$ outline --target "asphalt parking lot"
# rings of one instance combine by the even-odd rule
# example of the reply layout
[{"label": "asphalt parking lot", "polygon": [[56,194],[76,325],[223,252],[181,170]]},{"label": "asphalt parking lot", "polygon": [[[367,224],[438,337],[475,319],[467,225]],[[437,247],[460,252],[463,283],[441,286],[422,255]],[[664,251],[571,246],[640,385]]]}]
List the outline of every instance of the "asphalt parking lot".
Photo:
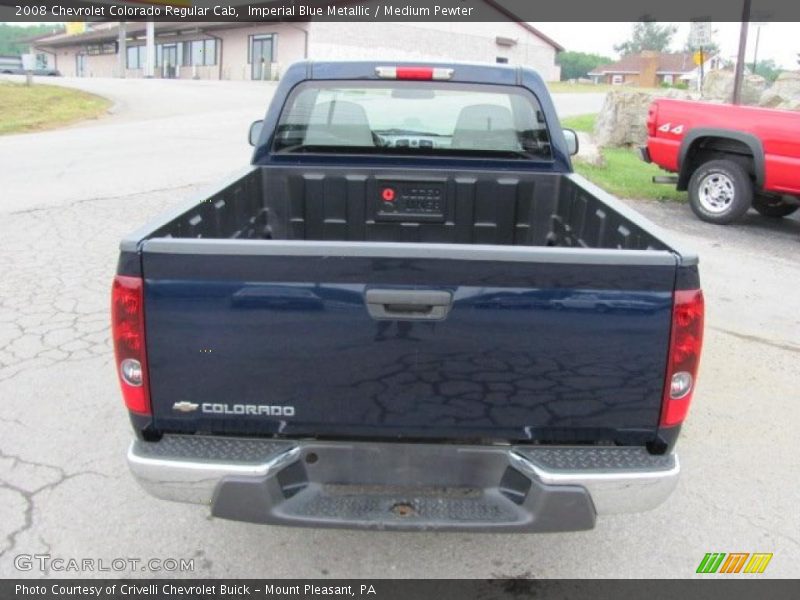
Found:
[{"label": "asphalt parking lot", "polygon": [[[107,95],[116,102],[113,114],[95,122],[49,132],[0,137],[0,500],[0,577],[101,576],[110,574],[16,570],[15,556],[44,553],[67,559],[194,559],[194,571],[180,575],[207,577],[691,577],[705,552],[774,552],[765,576],[797,577],[800,572],[800,469],[796,441],[800,412],[797,366],[800,355],[800,218],[768,221],[752,212],[736,226],[718,227],[696,221],[686,205],[631,201],[635,207],[699,251],[707,311],[706,339],[696,399],[678,446],[684,471],[676,492],[662,507],[649,513],[604,517],[591,532],[538,535],[386,533],[265,527],[212,519],[204,508],[158,501],[144,494],[129,475],[123,459],[131,434],[117,387],[108,329],[109,290],[121,236],[248,161],[247,125],[264,114],[272,84],[64,79],[57,82]],[[602,97],[575,94],[556,98],[562,116],[598,110]],[[151,573],[127,569],[114,575],[141,577]]]}]

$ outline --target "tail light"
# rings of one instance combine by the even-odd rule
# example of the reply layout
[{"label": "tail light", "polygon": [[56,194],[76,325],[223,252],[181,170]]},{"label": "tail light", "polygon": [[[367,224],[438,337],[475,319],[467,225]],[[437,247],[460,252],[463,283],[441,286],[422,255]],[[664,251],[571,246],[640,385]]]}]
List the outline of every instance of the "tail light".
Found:
[{"label": "tail light", "polygon": [[115,276],[112,288],[112,333],[114,344],[117,371],[125,404],[129,411],[146,415],[151,414],[145,351],[145,338],[143,304],[143,282],[141,278],[126,276]]},{"label": "tail light", "polygon": [[448,80],[452,78],[453,74],[453,69],[448,68],[430,67],[402,66],[385,66],[376,68],[376,73],[379,78],[386,79],[411,80]]},{"label": "tail light", "polygon": [[697,370],[702,346],[704,315],[704,300],[701,290],[681,290],[675,292],[674,299],[666,384],[664,390],[661,419],[661,426],[669,427],[681,424],[686,417],[696,383]]},{"label": "tail light", "polygon": [[656,129],[658,114],[658,104],[655,102],[653,102],[648,109],[648,113],[646,123],[648,135],[652,137],[656,136],[657,128]]}]

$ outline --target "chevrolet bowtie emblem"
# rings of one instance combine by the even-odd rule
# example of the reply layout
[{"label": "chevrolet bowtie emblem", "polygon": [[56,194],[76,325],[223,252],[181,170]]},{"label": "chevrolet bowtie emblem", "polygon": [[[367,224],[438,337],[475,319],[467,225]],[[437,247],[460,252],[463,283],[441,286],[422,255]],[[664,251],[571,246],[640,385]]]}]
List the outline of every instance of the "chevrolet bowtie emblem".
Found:
[{"label": "chevrolet bowtie emblem", "polygon": [[173,404],[173,410],[186,413],[187,412],[191,412],[197,410],[199,406],[199,404],[186,401],[181,401]]}]

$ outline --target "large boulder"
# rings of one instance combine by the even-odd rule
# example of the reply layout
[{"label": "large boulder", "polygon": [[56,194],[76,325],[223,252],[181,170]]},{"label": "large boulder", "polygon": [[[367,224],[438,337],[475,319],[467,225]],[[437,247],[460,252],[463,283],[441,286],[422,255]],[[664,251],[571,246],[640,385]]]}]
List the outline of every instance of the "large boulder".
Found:
[{"label": "large boulder", "polygon": [[640,145],[646,143],[647,137],[646,122],[648,109],[654,98],[659,97],[668,97],[684,99],[691,99],[695,95],[683,90],[673,89],[654,91],[650,90],[620,89],[609,92],[606,96],[604,104],[598,116],[594,132],[595,142],[598,146],[605,147]]},{"label": "large boulder", "polygon": [[646,122],[647,110],[653,99],[653,95],[643,91],[613,90],[606,95],[605,101],[596,121],[594,134],[597,145],[602,146],[620,146],[641,143],[647,139]]},{"label": "large boulder", "polygon": [[779,108],[786,110],[800,111],[800,98],[796,98],[783,103]]},{"label": "large boulder", "polygon": [[[735,76],[733,71],[723,70],[717,70],[709,73],[704,77],[702,96],[704,100],[715,102],[732,103]],[[741,104],[754,105],[758,104],[761,97],[767,86],[766,79],[758,75],[745,74],[743,78],[741,97]]]},{"label": "large boulder", "polygon": [[596,166],[604,166],[604,159],[594,139],[589,133],[581,132],[576,132],[579,140],[579,151],[577,157],[579,159],[583,162]]},{"label": "large boulder", "polygon": [[796,110],[800,109],[800,72],[794,71],[792,72],[782,72],[778,77],[772,86],[762,93],[759,102],[759,106],[771,108],[775,108],[791,110]]}]

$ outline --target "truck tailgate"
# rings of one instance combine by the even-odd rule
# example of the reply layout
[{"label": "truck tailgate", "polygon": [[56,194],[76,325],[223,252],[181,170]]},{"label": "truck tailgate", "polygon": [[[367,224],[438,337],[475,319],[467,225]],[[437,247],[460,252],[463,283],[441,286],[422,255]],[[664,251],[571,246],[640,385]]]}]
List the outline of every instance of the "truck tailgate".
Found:
[{"label": "truck tailgate", "polygon": [[668,348],[676,258],[671,252],[476,245],[174,239],[152,239],[142,244],[147,351],[154,423],[159,430],[231,433],[277,433],[294,436],[585,441],[609,440],[639,442],[652,438],[658,425]]}]

